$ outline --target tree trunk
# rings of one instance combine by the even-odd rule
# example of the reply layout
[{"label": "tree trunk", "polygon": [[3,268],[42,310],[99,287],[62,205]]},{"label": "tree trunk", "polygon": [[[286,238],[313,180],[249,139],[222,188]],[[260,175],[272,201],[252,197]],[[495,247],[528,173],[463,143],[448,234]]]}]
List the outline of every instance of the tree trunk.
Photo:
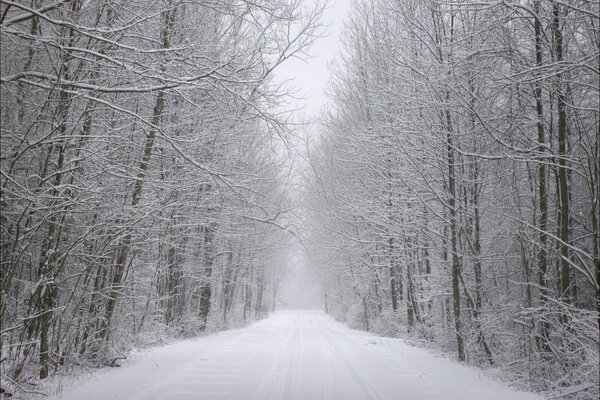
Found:
[{"label": "tree trunk", "polygon": [[[456,336],[458,358],[460,362],[465,360],[464,344],[462,335],[461,316],[461,303],[459,281],[459,276],[461,273],[460,262],[458,254],[458,235],[456,205],[455,172],[455,164],[452,131],[452,124],[450,112],[446,109],[447,135],[447,152],[448,174],[448,204],[450,220],[451,247],[452,265],[452,291],[453,303],[454,325]],[[447,97],[450,97],[448,92]]]},{"label": "tree trunk", "polygon": [[[540,249],[538,255],[538,282],[540,289],[540,300],[541,306],[543,309],[547,301],[548,292],[547,287],[546,276],[548,267],[547,262],[547,220],[548,212],[546,183],[547,185],[546,168],[544,156],[546,144],[544,122],[544,113],[542,95],[542,87],[541,82],[535,82],[534,93],[536,103],[538,147],[540,161],[538,165],[538,197],[540,215],[539,218],[539,231]],[[539,0],[534,3],[535,13],[534,31],[535,37],[536,66],[539,70],[543,64],[542,43],[541,2]],[[546,352],[550,351],[548,342],[549,338],[549,328],[548,323],[543,317],[540,326],[540,338],[538,346],[540,350]]]},{"label": "tree trunk", "polygon": [[[561,300],[565,303],[570,303],[570,294],[571,286],[570,277],[571,271],[569,261],[569,194],[567,170],[567,125],[565,83],[563,77],[563,73],[557,73],[558,87],[557,91],[558,131],[558,169],[559,213],[559,227],[560,233],[559,238],[561,243],[559,244],[560,286],[560,294]],[[554,43],[556,55],[556,61],[559,65],[563,59],[563,38],[560,23],[560,11],[557,3],[553,3],[553,12],[552,27]]]}]

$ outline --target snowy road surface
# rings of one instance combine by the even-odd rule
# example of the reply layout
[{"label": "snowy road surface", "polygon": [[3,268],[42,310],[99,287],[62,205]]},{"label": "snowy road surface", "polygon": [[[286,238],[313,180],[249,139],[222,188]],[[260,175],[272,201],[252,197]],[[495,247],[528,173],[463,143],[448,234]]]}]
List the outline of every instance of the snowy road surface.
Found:
[{"label": "snowy road surface", "polygon": [[540,399],[533,394],[521,393],[485,377],[481,372],[434,356],[420,349],[408,346],[397,339],[382,338],[350,329],[318,311],[283,311],[246,328],[181,342],[139,353],[126,362],[121,368],[108,369],[80,379],[66,388],[57,399],[80,400],[120,399],[129,400],[205,400],[209,399],[244,400],[392,400],[511,400]]}]

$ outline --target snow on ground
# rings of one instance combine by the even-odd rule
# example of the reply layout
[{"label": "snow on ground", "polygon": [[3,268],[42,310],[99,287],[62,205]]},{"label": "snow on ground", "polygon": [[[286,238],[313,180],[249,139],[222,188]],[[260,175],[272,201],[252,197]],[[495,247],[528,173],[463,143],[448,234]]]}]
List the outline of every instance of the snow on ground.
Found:
[{"label": "snow on ground", "polygon": [[181,342],[135,354],[120,368],[112,368],[80,378],[64,388],[62,394],[53,399],[76,400],[101,400],[116,399],[139,400],[337,400],[540,400],[536,395],[517,391],[488,378],[481,372],[432,355],[423,350],[406,345],[399,339],[380,338],[364,332],[352,330],[319,311],[282,311],[246,328]]}]

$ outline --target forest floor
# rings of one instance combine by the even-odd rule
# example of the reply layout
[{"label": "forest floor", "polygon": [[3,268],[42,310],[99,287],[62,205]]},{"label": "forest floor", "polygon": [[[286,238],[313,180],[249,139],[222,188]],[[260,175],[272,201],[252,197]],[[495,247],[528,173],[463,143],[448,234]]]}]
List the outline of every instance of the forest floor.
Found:
[{"label": "forest floor", "polygon": [[349,328],[318,311],[283,311],[243,329],[233,330],[135,353],[126,360],[121,368],[111,368],[64,382],[62,391],[50,398],[69,400],[100,400],[117,399],[140,400],[206,400],[210,399],[245,400],[399,400],[512,400],[541,399],[534,394],[519,392],[488,377],[483,372],[431,354],[424,350],[407,345],[399,339],[383,338]]}]

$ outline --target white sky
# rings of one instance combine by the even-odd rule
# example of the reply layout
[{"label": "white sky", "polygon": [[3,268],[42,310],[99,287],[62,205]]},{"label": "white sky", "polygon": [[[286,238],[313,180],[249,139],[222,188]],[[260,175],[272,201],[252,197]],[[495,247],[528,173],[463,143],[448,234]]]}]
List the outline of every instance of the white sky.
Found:
[{"label": "white sky", "polygon": [[[317,39],[311,48],[309,53],[315,57],[304,61],[294,58],[286,60],[276,71],[276,79],[280,81],[289,80],[292,87],[297,89],[296,97],[301,97],[290,104],[290,108],[303,108],[302,112],[308,117],[314,117],[321,109],[326,102],[324,91],[329,77],[328,64],[333,60],[339,49],[339,37],[343,27],[343,21],[349,10],[351,0],[330,0],[321,22],[325,25],[325,37]],[[314,0],[302,0],[306,3],[312,4]]]}]

